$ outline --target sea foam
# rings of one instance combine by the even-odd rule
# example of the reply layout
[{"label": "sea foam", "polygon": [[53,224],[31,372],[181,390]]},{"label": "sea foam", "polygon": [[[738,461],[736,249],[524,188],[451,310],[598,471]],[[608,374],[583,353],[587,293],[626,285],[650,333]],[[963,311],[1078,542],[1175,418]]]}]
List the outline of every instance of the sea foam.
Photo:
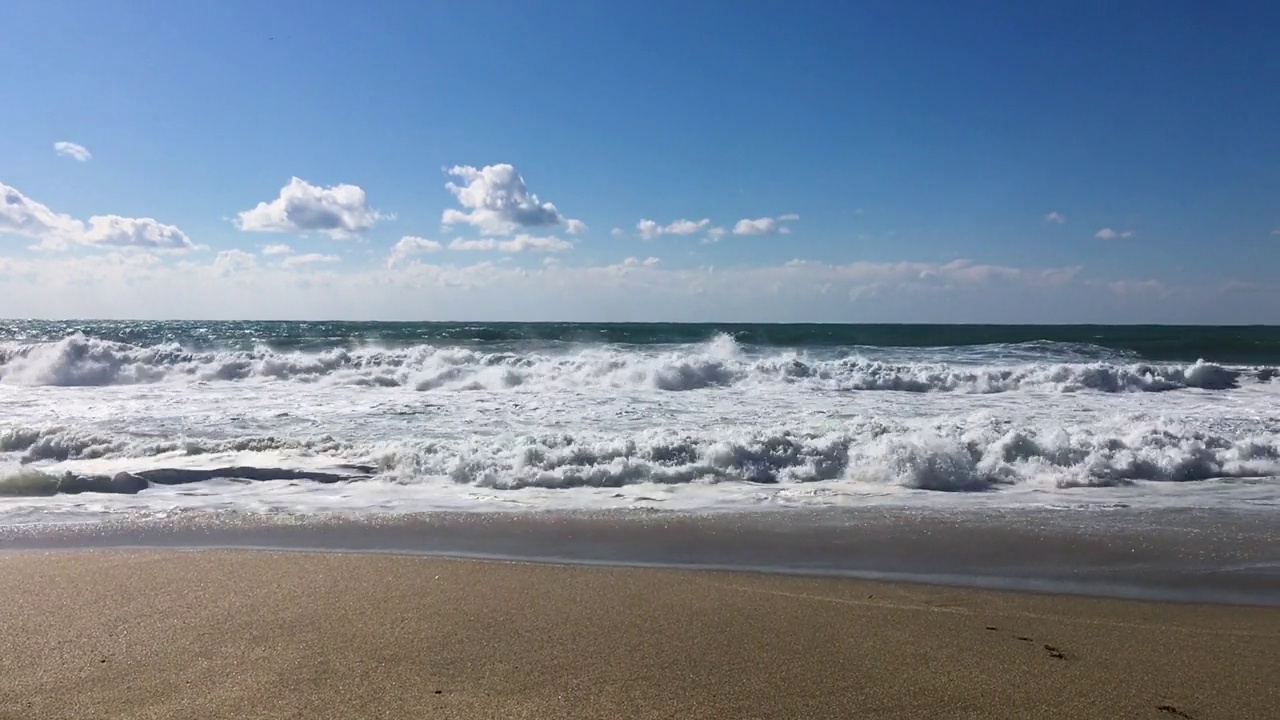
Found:
[{"label": "sea foam", "polygon": [[1090,362],[1035,361],[996,365],[929,361],[889,361],[857,355],[831,357],[792,351],[746,352],[725,335],[703,344],[662,349],[588,345],[559,352],[497,351],[463,347],[423,345],[397,349],[335,349],[317,352],[278,352],[265,347],[244,351],[188,351],[176,345],[136,346],[75,335],[58,342],[0,346],[0,383],[31,386],[97,386],[159,383],[274,382],[321,383],[434,391],[571,389],[583,386],[648,389],[677,392],[729,387],[787,386],[800,390],[998,393],[1024,390],[1122,392],[1155,392],[1185,389],[1226,390],[1248,383],[1272,383],[1280,374],[1275,367],[1226,366],[1202,361],[1185,364],[1098,361]]},{"label": "sea foam", "polygon": [[[1015,427],[1006,422],[984,421],[955,425],[899,424],[867,419],[828,429],[789,428],[681,433],[651,430],[626,435],[601,433],[517,434],[414,442],[411,438],[367,447],[349,447],[329,440],[283,443],[270,438],[244,438],[205,445],[131,444],[123,440],[71,443],[60,430],[11,432],[2,435],[8,450],[24,448],[30,461],[51,455],[65,461],[115,459],[111,467],[168,486],[226,477],[244,480],[382,481],[407,485],[460,485],[497,490],[603,488],[642,484],[673,485],[734,483],[763,485],[817,483],[881,486],[944,492],[982,491],[1016,485],[1047,488],[1108,487],[1142,482],[1190,482],[1224,478],[1253,478],[1280,475],[1280,433],[1233,437],[1166,422],[1137,423],[1124,427]],[[55,466],[41,482],[27,469],[0,480],[0,495],[47,494],[64,472],[87,480],[61,480],[66,487],[114,492],[91,472],[77,473]],[[324,457],[330,470],[297,470],[278,466],[292,459]],[[189,461],[206,453],[219,455],[206,467]],[[240,465],[226,466],[228,454],[240,457]],[[57,453],[32,449],[59,446]],[[262,466],[264,456],[276,464]]]}]

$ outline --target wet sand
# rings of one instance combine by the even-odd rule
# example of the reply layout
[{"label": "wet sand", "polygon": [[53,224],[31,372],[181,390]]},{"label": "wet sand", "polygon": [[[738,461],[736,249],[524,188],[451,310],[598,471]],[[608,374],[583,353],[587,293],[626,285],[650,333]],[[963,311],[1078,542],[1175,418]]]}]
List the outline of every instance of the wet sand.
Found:
[{"label": "wet sand", "polygon": [[13,551],[0,555],[4,610],[0,615],[0,718],[162,718],[181,717],[658,718],[1045,717],[1280,718],[1280,612],[1277,608],[1161,603],[837,579],[726,572],[565,566],[381,555],[216,551]]},{"label": "wet sand", "polygon": [[1249,510],[1112,509],[1082,512],[1035,509],[954,512],[872,507],[807,511],[689,514],[665,512],[446,512],[364,517],[299,517],[236,513],[180,513],[172,518],[60,524],[19,524],[0,527],[0,551],[71,549],[269,549],[319,551],[361,551],[546,562],[775,572],[1125,598],[1209,603],[1280,606],[1280,527],[1273,508]]}]

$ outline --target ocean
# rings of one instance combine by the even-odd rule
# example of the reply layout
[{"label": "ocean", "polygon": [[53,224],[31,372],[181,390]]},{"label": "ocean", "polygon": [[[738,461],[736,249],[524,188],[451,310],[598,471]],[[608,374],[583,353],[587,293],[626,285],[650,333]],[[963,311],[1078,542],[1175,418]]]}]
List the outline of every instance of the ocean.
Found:
[{"label": "ocean", "polygon": [[204,322],[5,321],[0,330],[0,525],[79,523],[232,513],[250,517],[376,517],[434,511],[787,512],[866,507],[970,513],[1049,508],[1104,512],[1109,508],[1265,509],[1280,505],[1280,327],[1206,327]]}]

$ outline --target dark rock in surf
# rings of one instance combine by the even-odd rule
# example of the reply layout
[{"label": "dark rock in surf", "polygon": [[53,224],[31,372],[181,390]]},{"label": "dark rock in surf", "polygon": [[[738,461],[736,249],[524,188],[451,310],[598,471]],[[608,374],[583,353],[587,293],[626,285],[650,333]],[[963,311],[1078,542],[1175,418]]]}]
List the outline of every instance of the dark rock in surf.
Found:
[{"label": "dark rock in surf", "polygon": [[135,494],[147,488],[149,484],[145,479],[134,474],[126,472],[120,472],[113,476],[110,481],[111,491],[116,493],[125,494]]}]

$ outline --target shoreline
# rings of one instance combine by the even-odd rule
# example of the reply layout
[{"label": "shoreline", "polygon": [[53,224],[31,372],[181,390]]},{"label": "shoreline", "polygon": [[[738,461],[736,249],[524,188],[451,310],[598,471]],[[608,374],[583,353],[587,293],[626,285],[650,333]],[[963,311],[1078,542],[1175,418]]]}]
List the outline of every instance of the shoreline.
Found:
[{"label": "shoreline", "polygon": [[565,718],[896,717],[1273,717],[1280,708],[1280,613],[1276,609],[1118,600],[839,579],[722,572],[568,566],[370,554],[96,549],[88,552],[38,551],[0,552],[0,582],[15,590],[0,624],[10,651],[0,655],[0,716],[117,717],[561,717]]},{"label": "shoreline", "polygon": [[1271,512],[1117,511],[1090,513],[1023,512],[979,517],[941,513],[889,513],[874,509],[863,511],[705,515],[658,513],[430,513],[408,516],[276,518],[247,515],[190,515],[174,520],[0,528],[0,551],[101,549],[138,550],[188,549],[278,551],[417,556],[600,567],[752,572],[766,575],[845,578],[916,584],[1192,603],[1280,607],[1280,526]]}]

